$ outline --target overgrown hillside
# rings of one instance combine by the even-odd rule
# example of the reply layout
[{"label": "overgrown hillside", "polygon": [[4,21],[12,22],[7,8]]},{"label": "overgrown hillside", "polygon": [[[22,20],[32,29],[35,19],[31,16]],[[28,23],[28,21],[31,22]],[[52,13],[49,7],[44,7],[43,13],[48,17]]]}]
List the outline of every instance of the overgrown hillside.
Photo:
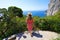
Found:
[{"label": "overgrown hillside", "polygon": [[[0,40],[2,40],[3,38],[9,37],[10,35],[16,34],[21,32],[27,31],[27,28],[26,28],[26,22],[25,22],[26,16],[23,16],[23,14],[22,13],[24,12],[20,8],[17,8],[17,7],[9,7],[8,10],[2,12],[5,14],[2,17],[0,17]],[[36,16],[32,18],[34,19],[34,26],[33,27],[34,27],[34,30],[37,30],[40,29],[40,30],[48,30],[48,31],[54,31],[54,32],[57,32],[60,33],[60,11],[57,12],[55,15],[52,16],[47,16],[43,18],[41,18]],[[18,9],[16,10],[16,9]],[[36,29],[36,28],[38,28]],[[17,11],[18,10],[18,11]]]}]

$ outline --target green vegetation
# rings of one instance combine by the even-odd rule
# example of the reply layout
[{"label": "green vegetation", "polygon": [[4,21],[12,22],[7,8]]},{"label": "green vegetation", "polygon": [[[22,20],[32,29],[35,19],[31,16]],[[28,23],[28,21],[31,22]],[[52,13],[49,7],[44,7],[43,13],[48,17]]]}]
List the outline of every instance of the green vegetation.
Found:
[{"label": "green vegetation", "polygon": [[[0,13],[2,13],[3,16],[0,17],[0,39],[6,38],[4,38],[9,36],[13,34],[15,34],[21,32],[24,29],[24,27],[20,27],[23,26],[23,25],[20,26],[21,23],[22,23],[22,21],[20,22],[20,18],[21,20],[23,19],[22,17],[23,17],[23,14],[22,13],[24,12],[22,11],[23,10],[17,7],[11,6],[11,7],[8,7],[8,10],[5,8],[0,9]],[[25,23],[24,26],[25,26]],[[21,29],[20,28],[21,28]],[[20,30],[20,31],[19,31]]]},{"label": "green vegetation", "polygon": [[59,11],[54,14],[56,15],[51,16],[47,16],[43,18],[38,18],[40,17],[36,18],[36,16],[34,20],[36,20],[34,24],[36,24],[34,25],[40,29],[40,30],[44,30],[53,31],[59,33],[60,33],[60,11]]},{"label": "green vegetation", "polygon": [[22,15],[23,12],[21,8],[16,8],[18,7],[10,6],[12,7],[8,7],[8,12],[11,17],[11,15],[14,16],[23,17],[23,13]]},{"label": "green vegetation", "polygon": [[[11,7],[8,8],[8,10],[4,8],[2,9],[0,9],[1,12],[0,13],[4,14],[2,15],[4,16],[0,17],[0,40],[2,40],[2,39],[10,36],[14,34],[15,34],[26,31],[27,30],[26,25],[26,21],[25,23],[26,16],[23,15],[22,13],[23,13],[22,9],[19,9],[21,8],[11,6]],[[38,16],[33,17],[34,21],[34,27],[40,29],[41,30],[45,30],[52,31],[60,33],[60,11],[59,11],[53,16],[48,16],[43,18],[37,17]]]}]

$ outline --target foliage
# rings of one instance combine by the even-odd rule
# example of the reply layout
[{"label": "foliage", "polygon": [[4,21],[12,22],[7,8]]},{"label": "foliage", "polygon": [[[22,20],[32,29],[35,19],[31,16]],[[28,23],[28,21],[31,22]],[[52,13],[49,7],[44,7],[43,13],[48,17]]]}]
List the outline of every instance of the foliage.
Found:
[{"label": "foliage", "polygon": [[13,16],[23,17],[23,14],[21,13],[23,13],[22,9],[14,6],[10,6],[12,7],[8,7],[8,11],[9,13],[15,15]]},{"label": "foliage", "polygon": [[[1,11],[5,14],[1,17],[0,18],[0,39],[2,39],[10,36],[14,34],[15,34],[26,31],[27,29],[25,20],[26,18],[26,16],[23,16],[22,11],[22,10],[16,7],[9,7],[7,11],[7,9],[2,9],[6,11]],[[41,30],[47,30],[56,32],[60,33],[60,14],[59,16],[60,12],[58,12],[60,11],[56,12],[56,14],[52,16],[47,16],[43,18],[37,17],[38,16],[33,17],[34,21],[34,24],[35,28],[39,28]],[[1,8],[0,11],[2,10]]]},{"label": "foliage", "polygon": [[[22,30],[26,30],[26,29],[24,29],[24,27],[21,27],[26,25],[21,24],[23,22],[19,21],[20,19],[22,19],[23,15],[22,12],[24,12],[20,8],[17,7],[9,7],[8,10],[5,8],[0,9],[0,13],[2,13],[3,16],[0,17],[0,39],[2,39],[10,36],[17,33],[19,33],[22,32]],[[17,17],[19,17],[17,18]],[[16,11],[15,11],[16,10]],[[20,24],[21,24],[21,25]],[[21,28],[21,29],[20,29]]]},{"label": "foliage", "polygon": [[60,12],[59,10],[57,13],[56,11],[56,14],[52,16],[47,16],[43,18],[35,17],[34,16],[35,23],[34,21],[35,26],[39,28],[41,30],[45,30],[52,31],[60,33],[60,14],[59,16]]}]

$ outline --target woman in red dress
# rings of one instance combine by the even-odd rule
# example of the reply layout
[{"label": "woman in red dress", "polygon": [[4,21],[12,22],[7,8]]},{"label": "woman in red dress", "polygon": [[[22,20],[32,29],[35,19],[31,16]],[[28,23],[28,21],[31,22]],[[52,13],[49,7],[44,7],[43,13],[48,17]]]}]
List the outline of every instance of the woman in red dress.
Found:
[{"label": "woman in red dress", "polygon": [[33,24],[33,19],[31,14],[30,12],[27,16],[26,20],[28,32],[29,32],[31,36],[32,38],[32,34]]}]

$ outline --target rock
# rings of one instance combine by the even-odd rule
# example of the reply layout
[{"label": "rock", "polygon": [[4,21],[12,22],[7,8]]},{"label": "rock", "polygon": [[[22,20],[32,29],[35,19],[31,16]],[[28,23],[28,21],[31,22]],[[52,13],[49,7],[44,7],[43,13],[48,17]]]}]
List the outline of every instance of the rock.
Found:
[{"label": "rock", "polygon": [[[58,37],[58,34],[54,32],[46,31],[39,31],[39,33],[35,31],[36,32],[31,33],[33,34],[33,37],[30,36],[30,33],[26,34],[27,33],[23,33],[23,34],[16,37],[16,40],[47,40],[54,39]],[[26,36],[26,38],[23,37]]]},{"label": "rock", "polygon": [[54,32],[48,31],[42,31],[40,30],[39,32],[35,31],[34,30],[32,34],[33,36],[32,38],[29,32],[28,34],[27,31],[23,33],[19,33],[15,35],[13,35],[9,37],[7,38],[9,39],[5,38],[4,40],[47,40],[56,39],[57,38],[59,34]]}]

